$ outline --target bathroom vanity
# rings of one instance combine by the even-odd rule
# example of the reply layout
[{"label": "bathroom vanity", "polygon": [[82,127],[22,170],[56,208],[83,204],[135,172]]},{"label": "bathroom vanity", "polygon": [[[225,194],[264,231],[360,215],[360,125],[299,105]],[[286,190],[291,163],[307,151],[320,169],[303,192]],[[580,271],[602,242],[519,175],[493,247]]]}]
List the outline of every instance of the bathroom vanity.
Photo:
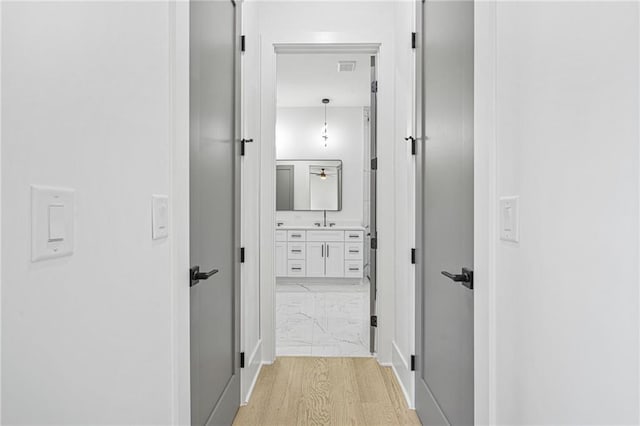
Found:
[{"label": "bathroom vanity", "polygon": [[276,277],[325,278],[363,278],[365,229],[361,227],[278,227],[276,231]]}]

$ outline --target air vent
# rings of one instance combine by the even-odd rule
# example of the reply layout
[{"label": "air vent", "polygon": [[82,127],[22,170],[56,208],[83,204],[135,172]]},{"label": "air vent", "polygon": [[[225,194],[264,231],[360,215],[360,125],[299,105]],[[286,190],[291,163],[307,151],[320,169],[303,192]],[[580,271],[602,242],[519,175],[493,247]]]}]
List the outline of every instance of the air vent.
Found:
[{"label": "air vent", "polygon": [[356,65],[356,61],[339,61],[338,64],[338,72],[351,72],[355,71]]}]

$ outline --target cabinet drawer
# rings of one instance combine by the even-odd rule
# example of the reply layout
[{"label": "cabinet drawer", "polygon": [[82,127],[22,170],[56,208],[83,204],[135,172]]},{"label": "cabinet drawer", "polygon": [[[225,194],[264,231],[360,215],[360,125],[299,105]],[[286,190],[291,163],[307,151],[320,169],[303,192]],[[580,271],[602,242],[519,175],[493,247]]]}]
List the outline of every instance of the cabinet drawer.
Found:
[{"label": "cabinet drawer", "polygon": [[298,230],[289,230],[287,236],[287,240],[290,241],[305,241],[306,239],[306,231]]},{"label": "cabinet drawer", "polygon": [[350,243],[346,242],[345,245],[345,260],[363,260],[363,243]]},{"label": "cabinet drawer", "polygon": [[305,243],[288,243],[288,259],[293,260],[304,260],[305,258]]},{"label": "cabinet drawer", "polygon": [[302,260],[289,260],[288,262],[287,275],[291,277],[291,276],[295,277],[296,276],[305,276],[305,262]]},{"label": "cabinet drawer", "polygon": [[287,240],[287,231],[283,230],[276,230],[276,242],[286,242]]},{"label": "cabinet drawer", "polygon": [[344,231],[334,230],[314,230],[312,231],[307,231],[307,241],[322,241],[326,242],[331,241],[336,241],[340,242],[344,241],[344,235],[345,237]]},{"label": "cabinet drawer", "polygon": [[363,275],[363,261],[345,261],[345,267],[344,276],[351,278],[361,278]]},{"label": "cabinet drawer", "polygon": [[363,242],[364,240],[364,231],[356,230],[354,231],[345,231],[345,241],[348,242]]}]

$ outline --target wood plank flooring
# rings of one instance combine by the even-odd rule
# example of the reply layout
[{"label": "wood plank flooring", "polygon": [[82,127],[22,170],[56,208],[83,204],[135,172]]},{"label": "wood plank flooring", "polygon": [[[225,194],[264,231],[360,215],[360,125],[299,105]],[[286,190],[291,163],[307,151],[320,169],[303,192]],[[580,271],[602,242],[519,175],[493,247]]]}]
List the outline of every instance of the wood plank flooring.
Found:
[{"label": "wood plank flooring", "polygon": [[387,367],[380,367],[374,358],[327,358],[305,357],[279,357],[273,365],[263,366],[251,398],[249,404],[240,408],[234,421],[234,426],[337,425],[421,425],[414,411],[407,408],[402,391],[391,369]]}]

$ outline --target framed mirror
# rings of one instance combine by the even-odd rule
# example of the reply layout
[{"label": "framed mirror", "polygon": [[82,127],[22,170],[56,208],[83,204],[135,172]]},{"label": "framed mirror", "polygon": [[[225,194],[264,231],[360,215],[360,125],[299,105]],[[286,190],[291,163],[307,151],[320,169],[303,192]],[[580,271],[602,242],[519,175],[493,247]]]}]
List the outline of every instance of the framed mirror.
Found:
[{"label": "framed mirror", "polygon": [[276,211],[340,211],[342,207],[342,160],[276,160]]}]

